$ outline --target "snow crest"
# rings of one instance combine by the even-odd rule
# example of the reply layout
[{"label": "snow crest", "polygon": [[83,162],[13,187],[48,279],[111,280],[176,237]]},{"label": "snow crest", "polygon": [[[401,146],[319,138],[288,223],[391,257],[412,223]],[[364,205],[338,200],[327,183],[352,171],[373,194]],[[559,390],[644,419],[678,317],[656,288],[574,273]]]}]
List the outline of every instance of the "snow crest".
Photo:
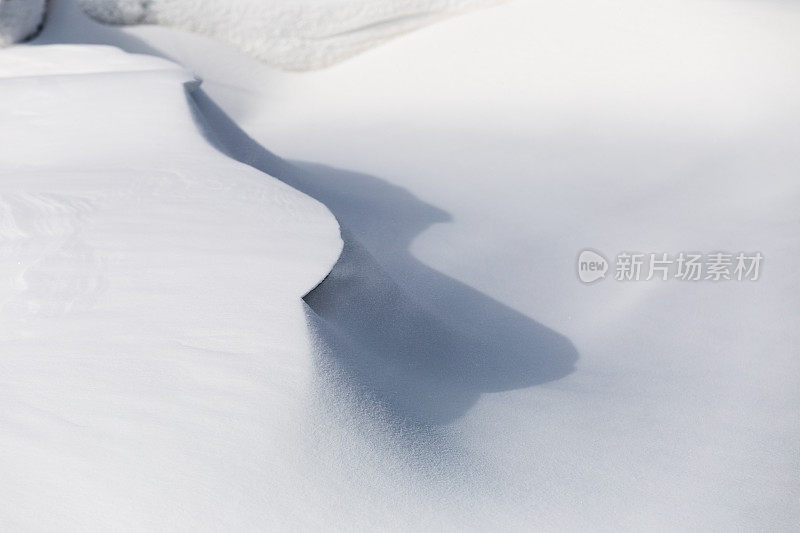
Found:
[{"label": "snow crest", "polygon": [[[0,367],[1,451],[0,522],[21,530],[102,531],[121,526],[127,530],[243,530],[268,521],[274,498],[263,479],[301,480],[279,494],[278,508],[288,508],[307,494],[312,468],[296,473],[304,458],[294,427],[309,425],[306,406],[314,365],[300,298],[329,271],[341,248],[338,225],[326,207],[273,178],[227,157],[214,147],[186,92],[199,90],[193,74],[162,59],[131,55],[107,46],[18,46],[0,52],[0,147]],[[326,493],[310,505],[321,506],[332,497]]]}]

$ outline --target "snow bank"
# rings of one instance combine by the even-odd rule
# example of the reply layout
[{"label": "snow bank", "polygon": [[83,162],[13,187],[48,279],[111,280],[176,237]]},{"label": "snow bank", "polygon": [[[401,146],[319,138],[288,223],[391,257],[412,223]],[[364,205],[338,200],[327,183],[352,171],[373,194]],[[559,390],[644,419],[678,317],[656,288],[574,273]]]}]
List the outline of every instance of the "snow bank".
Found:
[{"label": "snow bank", "polygon": [[100,21],[117,24],[133,24],[138,23],[161,24],[193,31],[216,38],[266,62],[287,69],[300,70],[323,67],[344,59],[402,33],[415,29],[458,11],[492,3],[497,0],[307,0],[299,1],[263,0],[79,0],[85,11]]},{"label": "snow bank", "polygon": [[[799,257],[800,85],[800,6],[790,2],[668,1],[560,2],[529,0],[478,11],[414,33],[328,69],[299,74],[278,72],[186,33],[125,29],[202,74],[207,92],[255,142],[282,156],[303,162],[287,180],[325,203],[349,231],[340,267],[309,297],[321,358],[337,370],[324,376],[341,402],[350,386],[359,390],[352,405],[364,427],[373,413],[362,403],[375,398],[403,424],[410,419],[451,437],[413,450],[421,460],[406,467],[419,477],[390,496],[389,512],[372,500],[359,506],[357,490],[343,482],[338,506],[406,531],[423,521],[471,530],[503,529],[524,531],[793,530],[800,521],[800,388],[800,287],[796,271]],[[587,246],[611,255],[621,251],[760,250],[766,258],[762,279],[753,283],[616,282],[611,278],[586,287],[575,276],[575,258]],[[574,370],[536,373],[544,382],[508,371],[516,357],[571,363],[554,333],[563,335],[576,349]],[[341,462],[356,473],[364,461],[345,444],[340,445]],[[433,461],[452,473],[449,484],[435,484]],[[268,169],[270,160],[241,156]],[[376,446],[387,465],[395,458]],[[420,505],[405,495],[417,491]]]},{"label": "snow bank", "polygon": [[38,30],[44,19],[46,0],[0,0],[0,46],[22,41],[34,35]]},{"label": "snow bank", "polygon": [[[96,515],[137,526],[150,515],[149,529],[168,529],[200,507],[208,529],[268,524],[321,529],[584,531],[605,530],[794,530],[800,521],[800,419],[798,240],[800,35],[800,9],[793,3],[666,0],[659,3],[524,0],[472,13],[412,34],[329,69],[298,74],[279,72],[212,39],[164,27],[96,25],[68,0],[56,0],[53,20],[36,42],[90,39],[169,54],[202,76],[207,94],[191,93],[212,128],[240,157],[322,200],[347,228],[348,245],[334,273],[309,297],[314,357],[308,374],[285,358],[271,361],[226,343],[253,338],[210,331],[201,345],[167,344],[156,315],[137,359],[120,350],[119,369],[151,374],[152,383],[122,395],[116,378],[105,390],[95,380],[69,391],[46,389],[59,378],[109,378],[87,340],[84,359],[56,362],[17,358],[0,369],[14,432],[0,432],[9,461],[2,464],[4,514],[37,526],[52,518],[52,529],[65,529],[62,519],[91,521],[77,499],[100,502]],[[575,276],[575,255],[586,246],[604,251],[760,250],[766,257],[762,279],[754,283],[602,282],[586,287]],[[91,282],[43,283],[42,270],[56,272],[59,256],[14,283],[48,287],[52,299]],[[98,426],[110,436],[91,458],[63,454]],[[107,461],[117,473],[121,455],[131,458],[126,487],[97,483]],[[218,313],[262,333],[264,324],[231,306]],[[76,403],[86,390],[88,406],[60,419],[58,393]],[[69,211],[62,207],[27,231],[53,232]],[[270,354],[307,331],[263,336]],[[28,363],[40,391],[28,390],[14,375]],[[138,496],[161,481],[148,505],[121,496],[127,489]],[[202,286],[236,283],[230,269]],[[172,440],[157,422],[188,428]],[[16,210],[47,206],[36,199],[14,202]],[[33,452],[37,456],[12,477],[5,473]],[[104,390],[113,416],[92,404]],[[153,449],[163,452],[163,475],[154,466]],[[180,289],[176,307],[195,312]],[[24,337],[30,325],[12,323],[8,329]],[[294,410],[301,387],[308,409]],[[74,508],[54,506],[74,493]],[[287,165],[260,146],[297,161]],[[276,324],[297,324],[276,311]],[[559,364],[520,366],[525,359]],[[199,265],[221,260],[209,251]],[[27,122],[47,127],[46,116]]]},{"label": "snow bank", "polygon": [[0,146],[4,147],[0,165],[0,451],[0,522],[9,529],[63,531],[221,530],[238,531],[269,523],[277,509],[321,506],[336,497],[329,493],[309,502],[304,480],[314,477],[296,428],[309,426],[306,404],[314,366],[300,297],[327,275],[341,248],[337,222],[325,207],[275,179],[225,156],[208,142],[212,136],[186,97],[197,84],[191,73],[162,59],[128,55],[110,47],[24,46],[0,51]]}]

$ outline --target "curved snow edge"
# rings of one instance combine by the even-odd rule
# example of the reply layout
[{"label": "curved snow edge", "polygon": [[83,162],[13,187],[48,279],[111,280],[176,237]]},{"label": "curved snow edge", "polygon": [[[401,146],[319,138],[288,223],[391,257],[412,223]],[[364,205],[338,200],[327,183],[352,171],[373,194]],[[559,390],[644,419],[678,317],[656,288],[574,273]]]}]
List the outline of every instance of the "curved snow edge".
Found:
[{"label": "curved snow edge", "polygon": [[344,243],[341,224],[329,208],[323,203],[293,186],[285,179],[291,171],[291,165],[280,157],[270,152],[247,135],[202,89],[202,79],[196,76],[193,79],[184,83],[187,99],[194,113],[200,127],[207,139],[214,147],[227,156],[279,182],[301,196],[307,201],[315,205],[330,218],[337,229],[337,250],[322,267],[322,271],[313,284],[303,292],[301,298],[305,298],[329,277],[333,269],[340,259],[344,249]]}]

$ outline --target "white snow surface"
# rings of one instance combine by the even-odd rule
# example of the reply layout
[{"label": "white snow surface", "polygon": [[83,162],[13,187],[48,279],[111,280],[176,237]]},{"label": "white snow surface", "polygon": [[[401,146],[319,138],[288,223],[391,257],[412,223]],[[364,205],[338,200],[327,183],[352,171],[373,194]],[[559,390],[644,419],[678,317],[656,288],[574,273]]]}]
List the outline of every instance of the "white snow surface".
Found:
[{"label": "white snow surface", "polygon": [[[29,292],[3,332],[3,403],[1,524],[48,530],[260,530],[276,526],[309,529],[613,531],[793,531],[800,522],[800,283],[795,272],[800,251],[800,105],[800,10],[794,3],[729,1],[513,2],[432,25],[325,70],[301,73],[277,71],[212,39],[161,26],[110,27],[88,20],[73,0],[54,0],[49,24],[34,43],[104,43],[177,60],[205,80],[189,94],[208,130],[228,153],[323,202],[340,221],[345,250],[328,278],[308,296],[301,312],[296,299],[328,263],[320,259],[299,262],[317,270],[251,320],[257,297],[279,290],[252,274],[243,279],[209,261],[191,261],[179,274],[196,280],[198,264],[215,270],[202,287],[234,304],[217,309],[164,268],[137,269],[128,275],[110,258],[103,263],[119,284],[136,272],[139,285],[96,284],[85,278],[95,253],[46,262],[46,272],[3,289]],[[761,279],[754,283],[602,282],[584,287],[574,274],[576,254],[587,246],[605,252],[760,251],[766,256]],[[101,252],[116,242],[135,242],[137,223],[173,229],[156,248],[180,261],[195,224],[215,234],[194,207],[154,218],[153,210],[124,211],[131,221],[77,234]],[[39,192],[81,195],[57,164]],[[49,126],[33,105],[8,107],[17,124]],[[46,160],[18,141],[11,168]],[[10,269],[37,255],[22,246],[0,255]],[[35,227],[45,235],[71,212],[56,208]],[[32,308],[62,312],[46,327],[26,319]],[[338,248],[327,238],[304,241],[331,259]],[[12,189],[35,190],[37,179],[10,181]],[[118,168],[122,147],[102,163]],[[103,154],[93,150],[80,165],[96,164]],[[96,304],[108,319],[92,327]],[[314,218],[300,209],[295,225]],[[227,284],[242,283],[227,300]]]},{"label": "white snow surface", "polygon": [[340,250],[338,225],[325,207],[284,184],[217,151],[186,96],[196,83],[192,74],[165,59],[127,54],[113,47],[59,46],[19,47],[0,51],[0,144],[4,149],[0,167],[0,422],[1,525],[3,530],[162,530],[225,529],[265,523],[272,514],[303,497],[302,482],[281,488],[248,480],[288,477],[282,470],[301,476],[304,460],[290,444],[302,427],[313,363],[300,298],[328,273]]},{"label": "white snow surface", "polygon": [[270,64],[292,70],[303,70],[328,66],[381,43],[388,39],[467,9],[492,4],[499,0],[219,0],[78,0],[88,14],[101,21],[114,24],[160,24],[191,31],[216,38]]},{"label": "white snow surface", "polygon": [[0,46],[5,46],[29,38],[37,31],[44,18],[46,0],[0,0]]}]

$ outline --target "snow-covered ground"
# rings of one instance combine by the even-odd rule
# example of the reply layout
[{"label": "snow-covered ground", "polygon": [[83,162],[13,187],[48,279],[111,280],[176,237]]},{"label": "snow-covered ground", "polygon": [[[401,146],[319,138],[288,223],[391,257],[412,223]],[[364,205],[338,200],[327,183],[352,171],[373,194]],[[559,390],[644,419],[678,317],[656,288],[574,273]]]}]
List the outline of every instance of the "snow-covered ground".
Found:
[{"label": "snow-covered ground", "polygon": [[[102,172],[68,182],[69,157],[35,171],[38,179],[3,178],[14,194],[74,195],[124,182],[143,184],[107,197],[104,215],[61,209],[55,220],[17,199],[15,220],[33,220],[42,249],[54,228],[77,228],[87,253],[56,244],[49,267],[21,245],[0,256],[11,273],[18,258],[47,266],[10,287],[18,302],[2,316],[12,326],[3,337],[4,450],[1,522],[28,528],[257,530],[276,525],[318,529],[693,530],[794,530],[800,522],[800,283],[796,275],[800,197],[800,8],[788,2],[513,2],[463,15],[399,38],[325,70],[297,74],[278,71],[209,38],[161,26],[109,27],[90,21],[72,0],[54,0],[48,25],[34,43],[101,43],[172,58],[204,79],[188,96],[170,91],[190,79],[179,69],[124,74],[139,80],[120,95],[134,115],[183,118],[164,148],[124,120],[106,130],[137,138],[81,153],[80,168],[100,165]],[[757,282],[602,281],[584,286],[576,277],[575,257],[586,247],[605,252],[760,251],[766,259]],[[229,160],[208,152],[209,143],[322,202],[338,218],[345,247],[332,273],[299,307],[298,298],[322,276],[338,250],[333,225],[319,205],[297,194],[282,208],[268,201],[274,193],[237,195],[239,180],[212,202],[194,174],[227,184]],[[59,92],[33,76],[4,109],[20,127],[57,131],[37,102]],[[167,231],[146,249],[197,260],[175,273],[166,266],[125,270],[123,244]],[[5,171],[44,164],[29,141],[17,140]],[[244,205],[272,221],[241,240],[229,238],[251,226]],[[103,258],[107,282],[84,280],[94,257]],[[115,215],[126,194],[156,204]],[[186,178],[180,183],[145,177],[163,167]],[[147,164],[112,172],[128,155]],[[282,274],[261,280],[260,260]],[[14,54],[57,54],[35,45]],[[167,210],[174,195],[185,201],[185,210]],[[151,256],[124,252],[135,267]],[[0,136],[15,138],[3,117]],[[193,130],[187,101],[199,111]],[[150,81],[166,88],[144,95]],[[283,280],[298,280],[291,290],[281,291]]]}]

